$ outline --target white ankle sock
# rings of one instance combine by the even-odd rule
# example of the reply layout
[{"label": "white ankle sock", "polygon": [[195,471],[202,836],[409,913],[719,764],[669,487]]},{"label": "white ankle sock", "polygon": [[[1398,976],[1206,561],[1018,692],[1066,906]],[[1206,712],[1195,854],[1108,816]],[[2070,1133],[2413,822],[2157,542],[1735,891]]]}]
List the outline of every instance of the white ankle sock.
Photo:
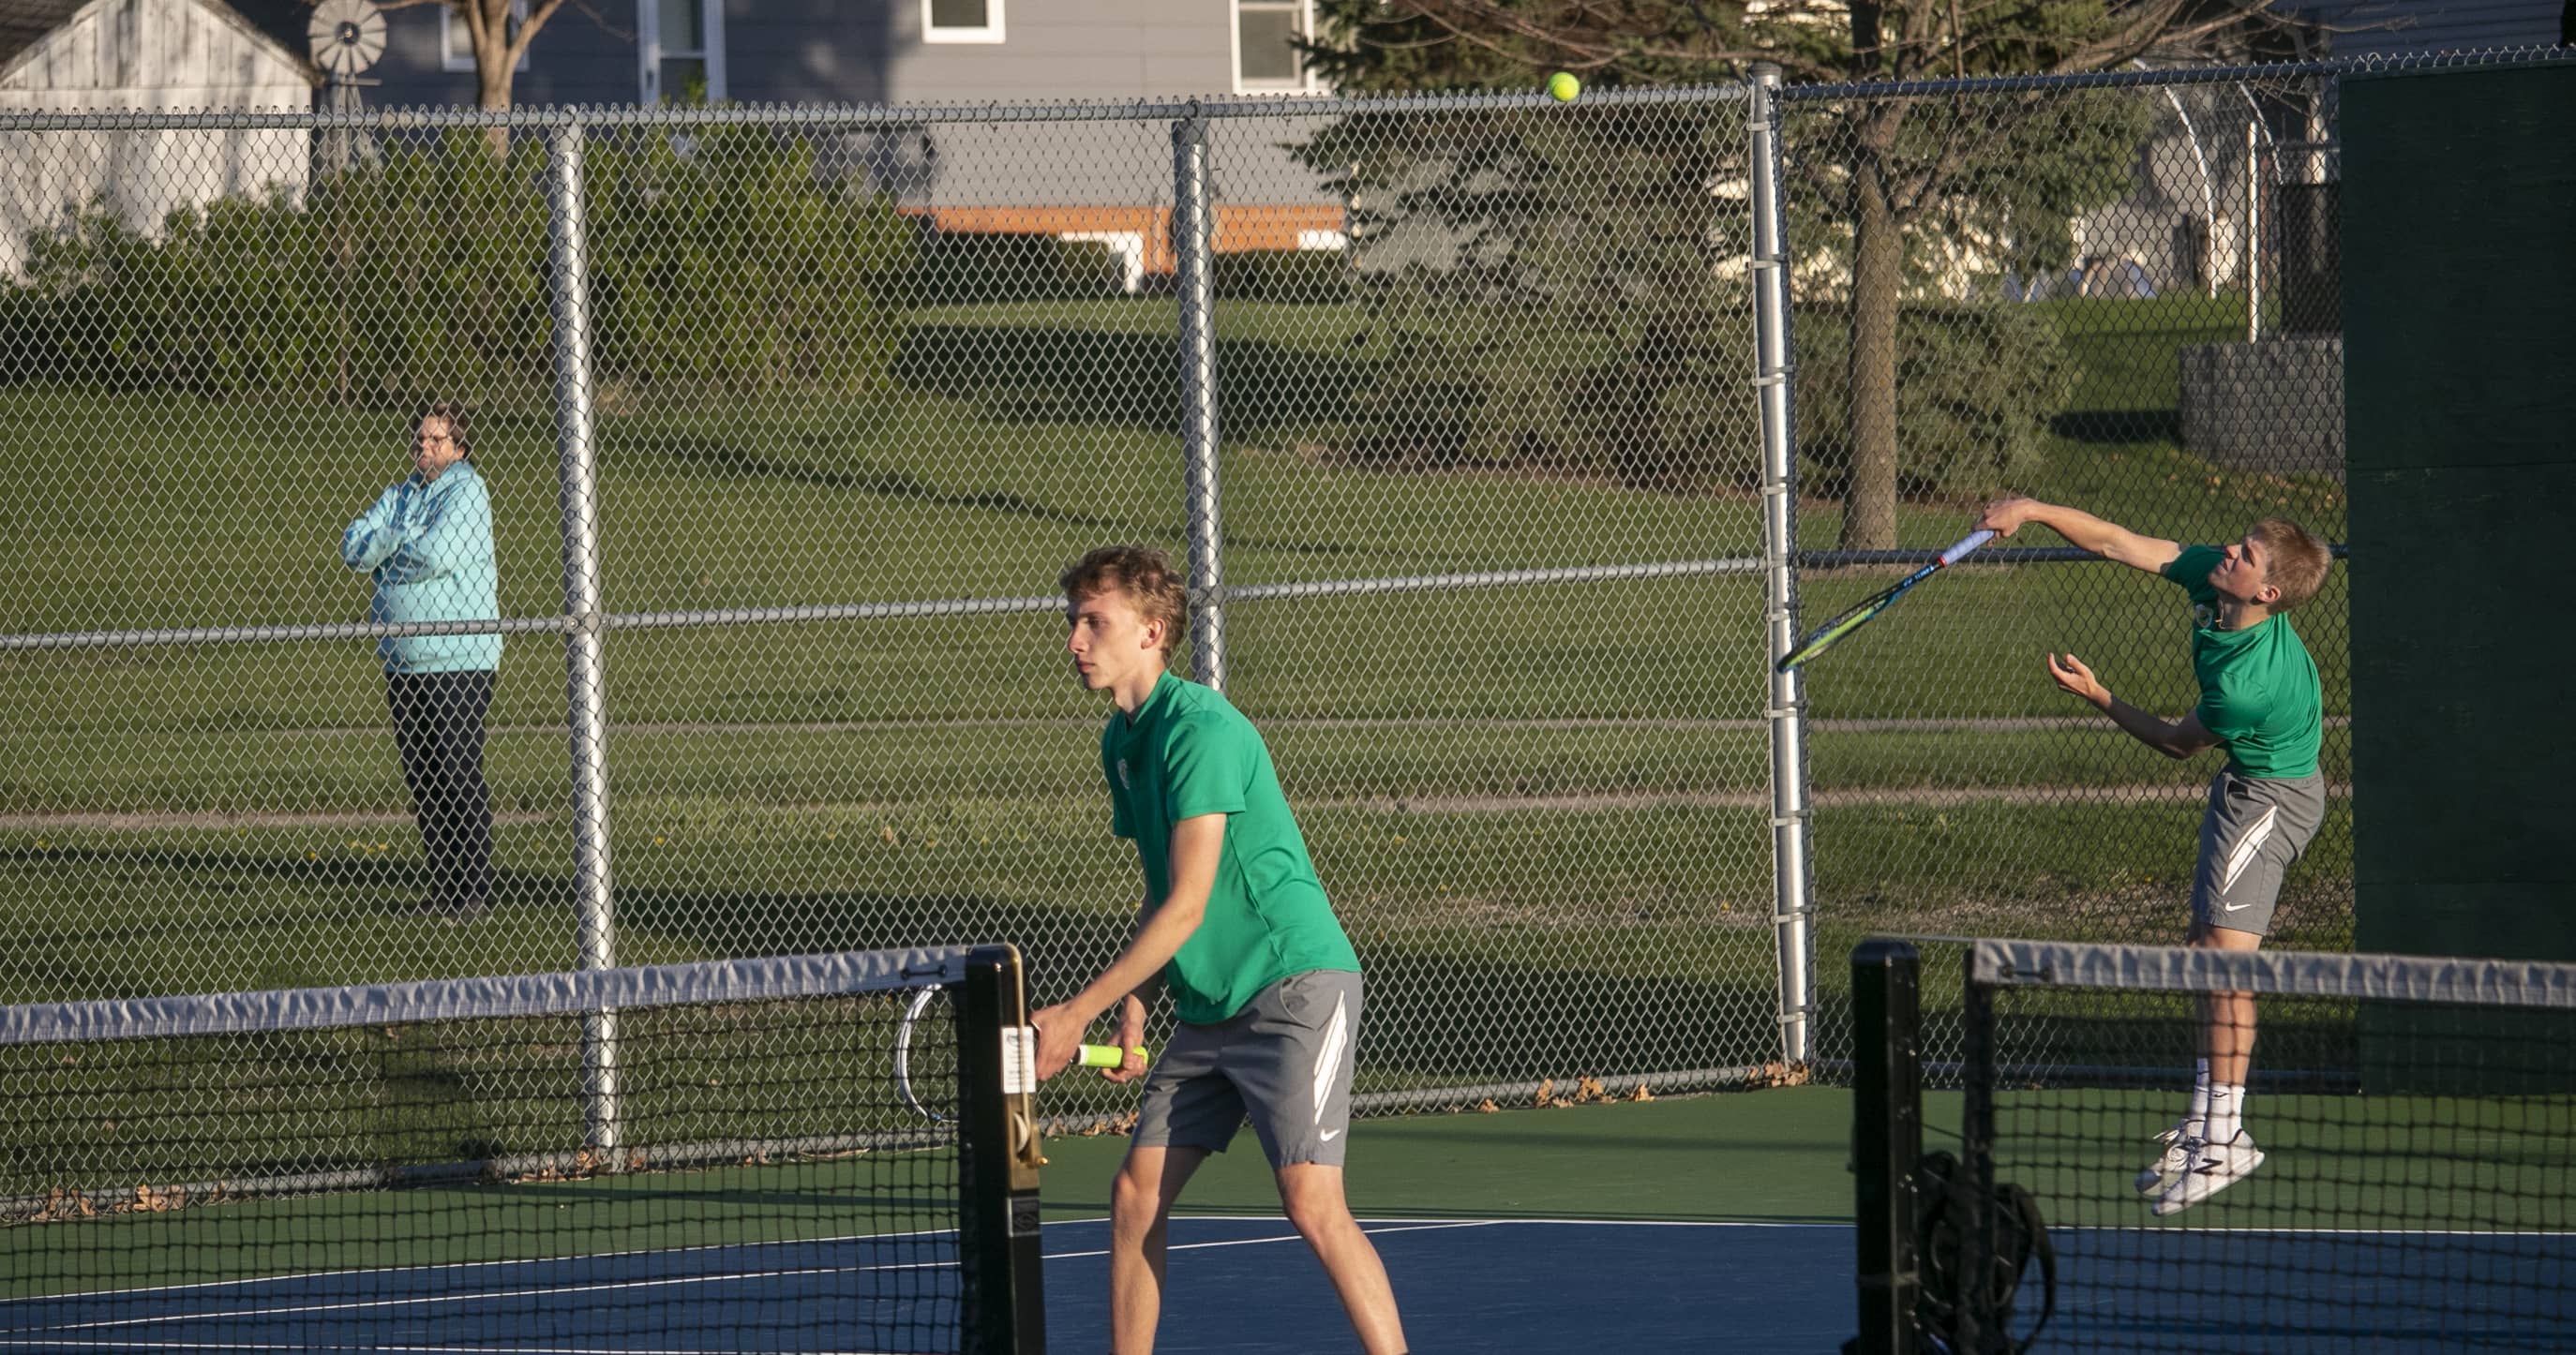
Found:
[{"label": "white ankle sock", "polygon": [[2212,1084],[2203,1136],[2208,1143],[2221,1144],[2233,1141],[2241,1131],[2243,1106],[2247,1091],[2242,1085]]},{"label": "white ankle sock", "polygon": [[2181,1129],[2183,1137],[2203,1137],[2202,1128],[2208,1117],[2212,1093],[2212,1086],[2209,1059],[2203,1058],[2196,1061],[2193,1088]]}]

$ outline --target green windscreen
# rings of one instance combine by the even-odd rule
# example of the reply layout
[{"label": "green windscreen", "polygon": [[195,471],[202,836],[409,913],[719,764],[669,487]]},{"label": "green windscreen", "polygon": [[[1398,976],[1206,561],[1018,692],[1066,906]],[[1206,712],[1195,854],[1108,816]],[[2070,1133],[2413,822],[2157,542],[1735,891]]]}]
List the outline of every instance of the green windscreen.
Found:
[{"label": "green windscreen", "polygon": [[2576,712],[2566,693],[2576,662],[2565,576],[2576,503],[2576,104],[2576,63],[2347,78],[2341,85],[2343,303],[2351,538],[2357,929],[2359,950],[2576,960],[2575,864],[2566,849]]}]

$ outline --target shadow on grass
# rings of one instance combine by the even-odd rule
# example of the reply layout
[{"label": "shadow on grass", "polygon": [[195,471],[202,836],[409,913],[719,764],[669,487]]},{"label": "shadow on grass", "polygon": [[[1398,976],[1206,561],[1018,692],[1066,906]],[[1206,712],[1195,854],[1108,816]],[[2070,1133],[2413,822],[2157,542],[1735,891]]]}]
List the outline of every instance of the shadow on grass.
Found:
[{"label": "shadow on grass", "polygon": [[[1377,945],[1363,959],[1368,978],[1361,1048],[1373,1085],[1463,1084],[1757,1065],[1777,1058],[1774,982],[1620,976],[1579,969]],[[1032,1004],[1065,999],[1114,959],[1125,940],[1125,925],[1098,911],[1036,906],[971,895],[693,893],[637,890],[620,892],[620,927],[647,930],[709,953],[776,954],[1000,941],[1017,943],[1027,960]]]},{"label": "shadow on grass", "polygon": [[[1370,1090],[1752,1066],[1777,1058],[1771,976],[1638,977],[1563,965],[1379,945],[1367,952],[1368,1000],[1361,1041]],[[629,940],[659,939],[683,954],[746,956],[1010,941],[1028,958],[1031,1001],[1041,1004],[1068,996],[1111,961],[1126,941],[1126,920],[1097,910],[1027,903],[970,893],[684,891],[631,888],[618,891],[618,928]],[[290,854],[150,851],[86,854],[105,880],[141,871],[200,876],[241,902],[240,912],[193,918],[158,944],[199,949],[220,936],[236,951],[289,935],[306,968],[273,984],[352,981],[370,976],[333,974],[332,914],[348,927],[410,910],[418,866],[384,859],[317,864]],[[470,939],[482,931],[524,940],[530,910],[559,912],[567,956],[576,924],[574,884],[564,876],[505,870],[496,875],[495,914],[453,934],[468,940],[464,964],[508,968],[506,956],[477,964]],[[130,952],[131,926],[101,920],[20,940],[69,957]],[[92,992],[125,991],[132,984],[103,974]],[[0,853],[0,863],[28,866],[37,853]],[[1481,942],[1500,950],[1512,939],[1498,934]],[[60,870],[59,852],[43,864]]]},{"label": "shadow on grass", "polygon": [[2095,409],[2068,411],[2054,416],[2049,423],[2052,434],[2070,441],[2091,444],[2121,444],[2154,441],[2181,442],[2181,427],[2178,410],[2171,408],[2141,408],[2133,409]]},{"label": "shadow on grass", "polygon": [[829,467],[761,453],[744,446],[692,433],[638,438],[637,450],[666,456],[719,478],[774,480],[840,491],[866,493],[891,502],[924,506],[959,508],[1105,532],[1170,534],[1169,529],[1152,529],[1127,520],[1080,513],[1034,501],[1008,491],[990,490],[963,493],[943,490],[900,471],[875,469],[853,461]]},{"label": "shadow on grass", "polygon": [[[871,468],[855,462],[829,467],[761,453],[703,435],[685,434],[638,439],[637,448],[687,464],[715,477],[780,481],[841,491],[867,493],[892,503],[964,509],[1083,529],[1094,536],[1186,547],[1188,540],[1184,527],[1074,512],[999,490],[960,492],[943,490],[903,472]],[[1400,558],[1383,549],[1292,539],[1254,537],[1227,531],[1226,545],[1289,555],[1327,557],[1366,554],[1372,558]]]},{"label": "shadow on grass", "polygon": [[[1007,423],[1117,423],[1158,431],[1176,430],[1182,418],[1177,336],[1015,326],[921,325],[908,330],[894,374],[906,386],[974,404],[990,420]],[[1367,378],[1369,364],[1346,357],[1291,348],[1263,340],[1231,339],[1216,344],[1217,398],[1228,438],[1272,438],[1323,427],[1350,417],[1352,396]]]}]

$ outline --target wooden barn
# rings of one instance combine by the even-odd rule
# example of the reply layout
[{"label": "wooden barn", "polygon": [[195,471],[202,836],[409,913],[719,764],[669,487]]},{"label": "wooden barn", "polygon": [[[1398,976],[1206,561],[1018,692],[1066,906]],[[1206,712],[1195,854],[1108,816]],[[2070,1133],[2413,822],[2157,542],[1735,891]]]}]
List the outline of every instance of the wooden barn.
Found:
[{"label": "wooden barn", "polygon": [[[0,113],[310,108],[321,75],[303,53],[262,32],[221,0],[0,0]],[[20,276],[30,233],[61,229],[72,213],[92,204],[136,228],[156,231],[168,213],[231,194],[300,193],[309,173],[309,136],[297,130],[46,131],[0,130],[0,276]]]}]

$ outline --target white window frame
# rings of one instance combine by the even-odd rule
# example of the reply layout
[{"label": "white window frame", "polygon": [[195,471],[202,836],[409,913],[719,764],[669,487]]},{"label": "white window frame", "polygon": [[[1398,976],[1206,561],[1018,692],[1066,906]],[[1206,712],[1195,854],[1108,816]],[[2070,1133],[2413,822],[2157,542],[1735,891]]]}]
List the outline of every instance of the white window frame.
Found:
[{"label": "white window frame", "polygon": [[933,22],[933,0],[921,0],[921,29],[923,41],[929,44],[998,44],[1005,42],[1005,0],[987,0],[987,23],[981,27],[935,26]]},{"label": "white window frame", "polygon": [[[1234,92],[1238,94],[1320,94],[1330,92],[1323,88],[1314,72],[1301,63],[1294,82],[1248,81],[1243,72],[1241,42],[1241,16],[1246,0],[1229,0],[1228,17],[1229,50]],[[1256,10],[1276,10],[1294,7],[1297,12],[1297,27],[1300,35],[1312,42],[1316,31],[1315,0],[1251,0]]]},{"label": "white window frame", "polygon": [[695,45],[667,51],[659,29],[660,11],[658,0],[638,0],[636,37],[639,59],[639,102],[648,107],[661,103],[665,92],[659,89],[661,64],[666,57],[696,57],[704,63],[706,74],[706,97],[709,103],[721,103],[729,97],[726,82],[723,14],[724,0],[703,0],[700,14],[702,30]]},{"label": "white window frame", "polygon": [[[439,43],[443,69],[450,72],[474,72],[477,68],[476,59],[471,49],[470,34],[460,14],[451,6],[441,5],[439,9],[440,23]],[[513,38],[518,26],[524,24],[528,11],[528,0],[513,0],[509,11]],[[515,72],[526,72],[529,68],[529,52],[523,52],[515,66]],[[458,36],[465,37],[466,51],[461,56],[454,50]]]}]

